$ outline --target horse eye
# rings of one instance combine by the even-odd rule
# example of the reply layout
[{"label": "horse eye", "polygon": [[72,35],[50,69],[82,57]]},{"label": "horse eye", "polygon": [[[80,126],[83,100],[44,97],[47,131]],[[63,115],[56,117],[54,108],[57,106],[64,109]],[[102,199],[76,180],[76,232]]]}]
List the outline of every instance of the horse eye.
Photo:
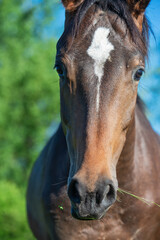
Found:
[{"label": "horse eye", "polygon": [[65,77],[65,75],[63,69],[59,66],[55,66],[55,68],[60,78],[60,79],[64,79]]},{"label": "horse eye", "polygon": [[133,75],[133,80],[135,81],[139,81],[141,78],[144,72],[144,69],[142,68],[138,68],[140,69],[137,69],[135,73]]}]

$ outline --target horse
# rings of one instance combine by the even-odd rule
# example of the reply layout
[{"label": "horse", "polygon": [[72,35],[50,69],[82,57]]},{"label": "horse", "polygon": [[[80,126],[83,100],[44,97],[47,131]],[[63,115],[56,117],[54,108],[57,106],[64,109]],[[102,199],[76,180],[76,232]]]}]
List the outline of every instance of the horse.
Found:
[{"label": "horse", "polygon": [[[89,240],[93,239],[100,240],[160,240],[160,210],[153,202],[159,203],[160,195],[160,138],[153,130],[145,116],[143,104],[137,94],[138,85],[144,72],[147,59],[149,27],[145,12],[150,0],[62,0],[65,10],[65,24],[64,31],[57,44],[57,52],[55,66],[60,78],[60,90],[61,122],[56,132],[51,138],[35,163],[29,181],[27,193],[27,211],[29,223],[36,239],[41,240]],[[118,192],[118,187],[150,201],[150,205],[145,204],[139,200]]]}]

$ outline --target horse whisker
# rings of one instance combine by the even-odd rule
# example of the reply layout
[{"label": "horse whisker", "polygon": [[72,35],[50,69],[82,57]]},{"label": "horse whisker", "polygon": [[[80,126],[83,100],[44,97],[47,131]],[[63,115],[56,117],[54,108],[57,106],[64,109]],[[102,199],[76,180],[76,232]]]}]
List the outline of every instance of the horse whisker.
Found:
[{"label": "horse whisker", "polygon": [[51,185],[54,186],[55,186],[60,184],[66,182],[67,179],[64,180],[53,184]]}]

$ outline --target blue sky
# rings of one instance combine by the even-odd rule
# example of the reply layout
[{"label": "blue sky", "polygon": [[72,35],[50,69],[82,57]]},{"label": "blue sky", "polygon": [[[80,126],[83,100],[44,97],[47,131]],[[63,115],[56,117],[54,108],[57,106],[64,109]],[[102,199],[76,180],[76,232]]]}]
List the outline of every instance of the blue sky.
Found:
[{"label": "blue sky", "polygon": [[153,31],[155,35],[156,41],[155,40],[152,35],[151,37],[150,35],[150,43],[149,60],[148,67],[147,67],[145,76],[142,82],[140,82],[139,92],[141,96],[147,107],[147,114],[153,128],[160,134],[160,81],[159,77],[156,73],[155,75],[155,70],[160,67],[160,0],[152,0],[147,10],[147,15],[151,23],[151,26]]},{"label": "blue sky", "polygon": [[[147,16],[148,16],[151,23],[152,28],[156,36],[156,38],[160,38],[160,0],[151,0],[150,4],[147,10]],[[154,44],[153,42],[152,44]]]}]

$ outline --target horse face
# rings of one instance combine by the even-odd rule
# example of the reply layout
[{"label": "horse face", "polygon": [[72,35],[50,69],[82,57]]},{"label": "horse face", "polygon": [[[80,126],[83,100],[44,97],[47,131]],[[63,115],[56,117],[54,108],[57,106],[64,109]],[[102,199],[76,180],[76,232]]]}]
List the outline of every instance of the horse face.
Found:
[{"label": "horse face", "polygon": [[131,122],[134,121],[134,111],[137,95],[137,86],[144,69],[144,56],[133,42],[125,24],[115,13],[109,11],[105,11],[93,5],[88,11],[81,24],[77,34],[73,37],[73,32],[72,25],[75,20],[74,12],[66,13],[66,21],[65,30],[57,45],[57,49],[56,68],[60,77],[61,119],[70,158],[70,171],[68,181],[68,193],[72,206],[72,215],[77,218],[82,219],[98,219],[102,217],[110,206],[115,202],[118,184],[116,174],[116,166],[119,158],[124,146],[127,132]]}]

